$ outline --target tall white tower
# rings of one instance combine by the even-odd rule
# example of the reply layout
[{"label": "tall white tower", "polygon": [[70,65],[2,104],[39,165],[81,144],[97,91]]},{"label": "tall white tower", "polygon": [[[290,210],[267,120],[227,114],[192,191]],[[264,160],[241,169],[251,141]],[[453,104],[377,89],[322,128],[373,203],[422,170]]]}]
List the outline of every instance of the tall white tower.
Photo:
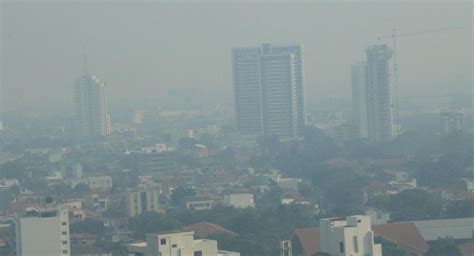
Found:
[{"label": "tall white tower", "polygon": [[233,49],[233,59],[234,91],[235,100],[237,127],[243,137],[252,138],[275,135],[283,139],[292,139],[302,132],[305,125],[304,82],[302,51],[302,45],[278,45],[264,44],[259,47]]},{"label": "tall white tower", "polygon": [[367,59],[367,78],[366,76],[367,104],[368,136],[371,141],[376,142],[382,142],[391,139],[393,135],[393,121],[391,89],[390,78],[390,71],[389,60],[392,55],[392,51],[385,45],[374,45],[366,49]]},{"label": "tall white tower", "polygon": [[76,116],[76,134],[79,139],[86,140],[90,142],[94,142],[110,134],[111,130],[110,125],[110,117],[108,112],[107,97],[107,92],[105,83],[100,81],[93,75],[85,71],[76,81],[74,85],[74,96]]}]

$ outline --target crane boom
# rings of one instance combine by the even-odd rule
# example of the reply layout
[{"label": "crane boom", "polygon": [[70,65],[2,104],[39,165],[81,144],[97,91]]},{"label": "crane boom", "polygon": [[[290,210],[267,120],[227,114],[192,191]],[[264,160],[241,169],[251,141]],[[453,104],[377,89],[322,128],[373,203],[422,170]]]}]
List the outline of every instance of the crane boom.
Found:
[{"label": "crane boom", "polygon": [[393,29],[391,35],[384,35],[377,38],[379,40],[391,38],[392,39],[393,53],[393,80],[391,105],[393,116],[393,122],[395,126],[396,131],[395,132],[397,135],[400,131],[399,112],[398,87],[398,81],[399,83],[398,74],[397,49],[397,40],[401,37],[405,37],[421,35],[434,33],[451,31],[456,30],[466,29],[468,27],[446,27],[444,28],[433,29],[404,33],[400,33],[397,29]]}]

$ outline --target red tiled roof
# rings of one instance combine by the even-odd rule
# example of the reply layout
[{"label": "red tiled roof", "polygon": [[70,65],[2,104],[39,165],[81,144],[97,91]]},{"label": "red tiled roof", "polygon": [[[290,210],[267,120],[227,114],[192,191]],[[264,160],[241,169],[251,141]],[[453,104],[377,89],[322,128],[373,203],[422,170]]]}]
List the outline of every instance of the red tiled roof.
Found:
[{"label": "red tiled roof", "polygon": [[297,237],[302,246],[305,255],[314,255],[319,252],[320,252],[320,232],[319,228],[304,228],[300,229],[295,229],[295,234]]},{"label": "red tiled roof", "polygon": [[463,256],[473,256],[474,254],[474,243],[465,243],[463,244],[459,244],[458,246]]},{"label": "red tiled roof", "polygon": [[373,225],[372,228],[376,236],[379,236],[386,240],[399,244],[402,246],[420,253],[425,253],[429,250],[428,245],[416,227],[414,223],[408,222],[402,222],[400,223],[396,223],[377,225]]},{"label": "red tiled roof", "polygon": [[238,236],[238,234],[223,227],[216,224],[214,224],[206,222],[201,222],[193,224],[183,227],[183,230],[188,231],[194,231],[197,237],[205,238],[213,234],[222,234],[232,236]]}]

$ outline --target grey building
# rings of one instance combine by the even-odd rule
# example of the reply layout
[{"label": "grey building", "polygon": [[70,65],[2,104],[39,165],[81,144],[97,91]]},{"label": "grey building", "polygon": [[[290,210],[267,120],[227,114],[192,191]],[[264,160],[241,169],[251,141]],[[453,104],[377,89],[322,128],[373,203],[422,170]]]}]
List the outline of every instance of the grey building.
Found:
[{"label": "grey building", "polygon": [[464,113],[458,112],[442,112],[444,113],[440,113],[441,135],[445,136],[450,135],[457,132],[465,130],[464,127],[466,116]]},{"label": "grey building", "polygon": [[298,45],[274,46],[270,44],[264,44],[260,47],[246,48],[240,48],[232,50],[234,89],[236,114],[237,128],[244,138],[254,139],[260,136],[269,136],[276,135],[283,139],[293,139],[301,132],[305,125],[304,82],[302,51],[302,47]]},{"label": "grey building", "polygon": [[352,99],[353,115],[353,123],[357,133],[358,137],[365,138],[369,137],[368,136],[367,106],[366,76],[367,72],[367,62],[362,61],[352,65],[351,70]]},{"label": "grey building", "polygon": [[366,49],[367,61],[366,91],[367,109],[368,138],[373,142],[382,142],[391,139],[393,134],[393,127],[392,104],[390,78],[390,70],[389,61],[392,55],[392,51],[385,45],[374,45]]},{"label": "grey building", "polygon": [[76,116],[76,134],[79,139],[91,142],[93,142],[101,138],[110,134],[110,117],[108,112],[106,88],[105,83],[100,81],[94,76],[87,72],[85,72],[75,81],[74,88],[74,96]]}]

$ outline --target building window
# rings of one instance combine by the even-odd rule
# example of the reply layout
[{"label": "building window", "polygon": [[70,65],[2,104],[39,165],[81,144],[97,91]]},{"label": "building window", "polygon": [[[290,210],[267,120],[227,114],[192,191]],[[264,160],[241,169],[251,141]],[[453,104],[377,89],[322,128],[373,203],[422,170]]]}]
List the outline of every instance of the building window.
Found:
[{"label": "building window", "polygon": [[62,241],[63,246],[64,245],[67,245],[68,243],[68,241]]},{"label": "building window", "polygon": [[194,256],[203,256],[202,251],[195,251],[194,254]]},{"label": "building window", "polygon": [[344,242],[340,242],[339,245],[340,253],[344,253],[345,249],[344,251]]},{"label": "building window", "polygon": [[174,244],[173,243],[172,248],[177,248],[177,246],[178,245]]},{"label": "building window", "polygon": [[63,230],[62,235],[67,235],[67,233],[68,232],[64,231]]},{"label": "building window", "polygon": [[160,245],[166,245],[166,239],[160,239]]},{"label": "building window", "polygon": [[66,226],[67,224],[67,222],[62,222],[61,224],[62,226]]},{"label": "building window", "polygon": [[354,252],[358,253],[359,249],[358,251],[358,245],[357,236],[354,236],[353,239],[353,248]]},{"label": "building window", "polygon": [[62,253],[64,254],[68,254],[68,250],[63,250]]}]

